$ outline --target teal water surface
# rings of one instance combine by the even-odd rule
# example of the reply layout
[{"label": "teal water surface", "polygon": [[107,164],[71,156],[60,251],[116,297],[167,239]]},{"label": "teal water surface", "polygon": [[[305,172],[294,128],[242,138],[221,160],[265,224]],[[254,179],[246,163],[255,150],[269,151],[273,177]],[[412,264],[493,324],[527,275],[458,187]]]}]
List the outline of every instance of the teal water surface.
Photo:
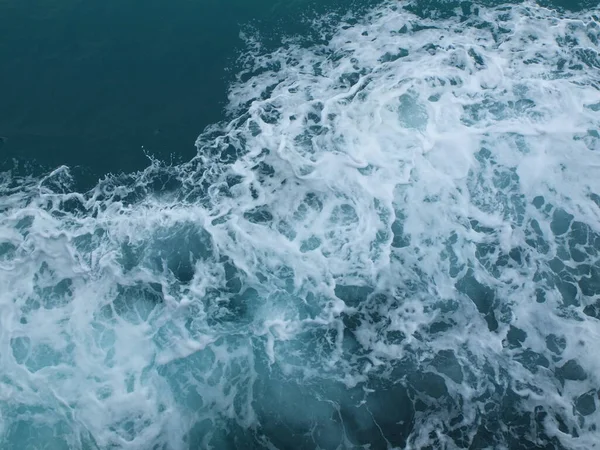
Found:
[{"label": "teal water surface", "polygon": [[[257,27],[265,35],[279,39],[283,36],[306,33],[307,25],[298,20],[330,11],[347,12],[376,2],[292,0],[288,1],[270,0],[177,0],[170,2],[153,0],[141,3],[137,0],[84,2],[75,0],[38,2],[2,0],[0,4],[0,60],[2,64],[2,81],[0,85],[0,147],[3,167],[11,167],[14,159],[48,169],[64,164],[80,167],[87,177],[96,178],[107,172],[140,170],[149,164],[144,151],[165,160],[187,160],[195,154],[194,139],[204,127],[223,119],[227,87],[235,74],[235,61],[244,46],[238,35],[247,26]],[[557,0],[540,3],[570,10],[593,7],[594,0]],[[466,2],[443,2],[438,7],[449,11]],[[426,2],[418,6],[424,10],[438,5]]]},{"label": "teal water surface", "polygon": [[523,2],[485,1],[201,0],[146,1],[0,0],[0,450],[384,449],[596,449],[600,441],[600,210],[600,7],[591,0]]},{"label": "teal water surface", "polygon": [[3,167],[11,167],[14,157],[22,163],[39,164],[48,169],[62,165],[79,166],[87,177],[96,178],[108,172],[128,172],[145,168],[148,162],[145,152],[167,161],[189,160],[196,152],[194,142],[199,132],[208,125],[222,120],[228,83],[233,80],[236,60],[244,46],[239,32],[252,26],[273,37],[304,32],[299,17],[335,9],[350,9],[351,5],[335,1],[315,2],[308,0],[285,2],[270,0],[243,1],[187,0],[138,2],[134,0],[85,2],[74,0],[40,2],[3,0],[0,4],[0,56],[2,75],[0,86],[0,130]]}]

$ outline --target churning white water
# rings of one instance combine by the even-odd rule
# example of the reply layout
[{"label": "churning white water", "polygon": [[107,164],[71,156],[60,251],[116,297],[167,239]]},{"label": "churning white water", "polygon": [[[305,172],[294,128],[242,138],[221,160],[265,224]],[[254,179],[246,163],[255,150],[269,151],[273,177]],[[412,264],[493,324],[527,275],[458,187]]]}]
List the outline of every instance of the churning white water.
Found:
[{"label": "churning white water", "polygon": [[262,51],[258,38],[250,38],[239,79],[230,89],[229,122],[209,128],[197,139],[198,156],[185,165],[169,166],[156,161],[143,173],[107,177],[88,193],[73,192],[66,166],[40,179],[1,174],[0,196],[0,447],[8,449],[368,448],[594,448],[599,445],[600,329],[600,10],[569,15],[532,5],[477,7],[446,17],[422,14],[409,4],[392,2],[359,17],[325,18],[313,25],[320,42],[292,38],[276,51]]}]

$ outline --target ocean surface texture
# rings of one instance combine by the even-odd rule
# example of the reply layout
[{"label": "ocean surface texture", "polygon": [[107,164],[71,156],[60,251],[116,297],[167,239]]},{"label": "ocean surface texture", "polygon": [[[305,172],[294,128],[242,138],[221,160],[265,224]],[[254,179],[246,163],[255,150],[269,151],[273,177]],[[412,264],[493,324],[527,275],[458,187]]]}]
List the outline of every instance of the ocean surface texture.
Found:
[{"label": "ocean surface texture", "polygon": [[4,450],[391,449],[599,449],[600,445],[600,11],[597,2],[403,1],[209,1],[0,1],[0,448]]}]

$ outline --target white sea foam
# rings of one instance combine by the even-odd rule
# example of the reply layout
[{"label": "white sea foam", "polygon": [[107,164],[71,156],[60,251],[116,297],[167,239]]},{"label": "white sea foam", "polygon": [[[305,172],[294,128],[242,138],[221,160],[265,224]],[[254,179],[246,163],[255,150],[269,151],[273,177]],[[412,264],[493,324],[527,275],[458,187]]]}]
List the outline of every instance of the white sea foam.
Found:
[{"label": "white sea foam", "polygon": [[354,446],[424,448],[593,448],[600,440],[598,402],[600,359],[594,347],[600,336],[600,105],[599,10],[570,16],[533,5],[478,7],[467,17],[421,18],[413,5],[395,2],[378,7],[363,17],[323,18],[313,26],[326,37],[320,45],[293,38],[275,52],[263,51],[256,40],[242,60],[244,70],[229,92],[231,122],[213,126],[198,138],[198,158],[172,168],[155,162],[143,173],[105,179],[87,194],[70,193],[68,169],[62,168],[40,180],[2,177],[0,212],[0,432],[3,448],[185,449],[190,448],[348,448]]}]

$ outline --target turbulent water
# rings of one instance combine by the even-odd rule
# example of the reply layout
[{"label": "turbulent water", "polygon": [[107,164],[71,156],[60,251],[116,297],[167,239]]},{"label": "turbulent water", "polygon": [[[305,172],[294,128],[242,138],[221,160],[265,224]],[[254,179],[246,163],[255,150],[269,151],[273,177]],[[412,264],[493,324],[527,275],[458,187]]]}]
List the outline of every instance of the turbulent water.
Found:
[{"label": "turbulent water", "polygon": [[346,16],[327,15],[312,24],[313,36],[291,37],[275,50],[261,47],[261,37],[249,30],[237,80],[229,89],[228,122],[209,127],[197,140],[198,155],[184,165],[169,165],[156,160],[143,172],[105,177],[90,192],[76,192],[67,166],[38,179],[5,171],[0,179],[0,447],[4,449],[386,449],[590,449],[599,447],[600,319],[600,9],[563,13],[532,4],[490,6],[464,3],[443,12],[414,3],[392,2]]}]

